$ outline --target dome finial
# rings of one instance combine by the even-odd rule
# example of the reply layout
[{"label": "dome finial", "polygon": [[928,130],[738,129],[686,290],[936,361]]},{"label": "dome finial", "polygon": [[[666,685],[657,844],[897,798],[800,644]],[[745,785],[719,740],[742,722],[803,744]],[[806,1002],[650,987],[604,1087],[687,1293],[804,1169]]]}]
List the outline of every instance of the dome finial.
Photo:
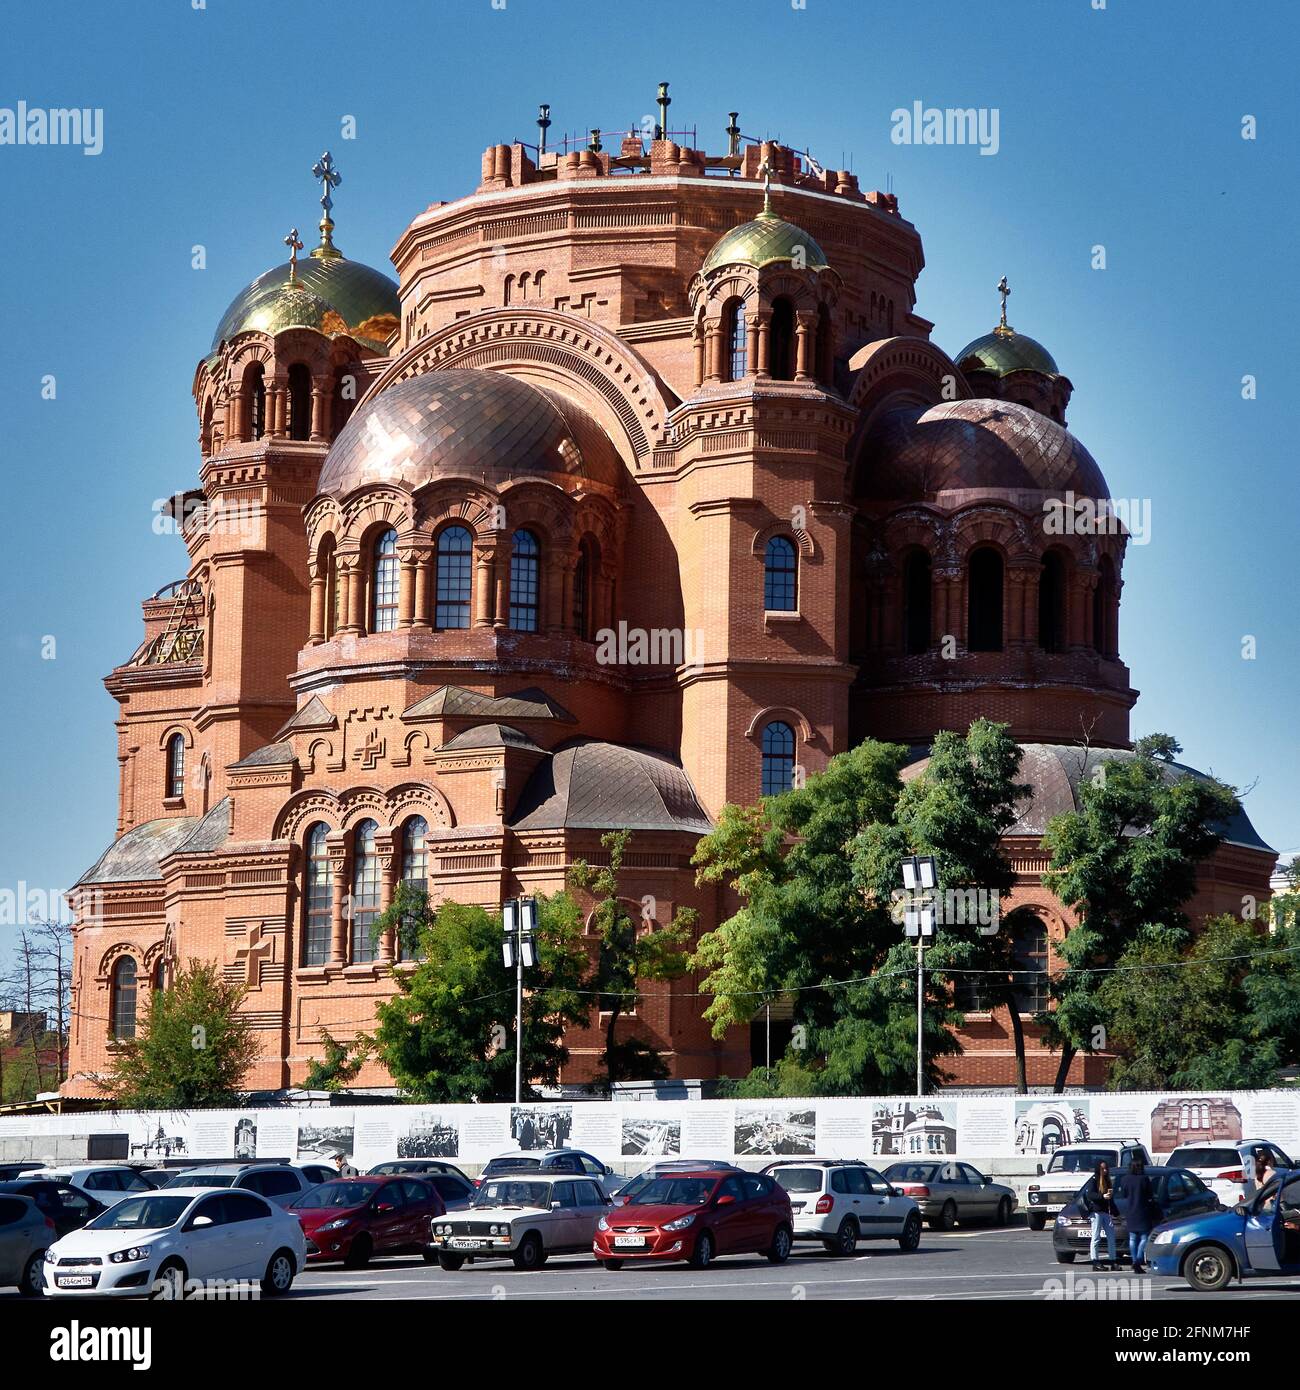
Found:
[{"label": "dome finial", "polygon": [[771,191],[772,167],[769,160],[764,159],[759,168],[764,180],[764,202],[761,216],[774,216],[771,199]]},{"label": "dome finial", "polygon": [[290,256],[289,268],[290,270],[288,283],[292,286],[296,286],[300,284],[297,277],[297,253],[303,249],[303,244],[299,238],[298,228],[294,227],[283,239],[284,244],[289,248]]},{"label": "dome finial", "polygon": [[329,215],[333,205],[331,191],[340,185],[341,177],[334,164],[331,154],[327,149],[312,168],[312,176],[322,184],[320,203],[324,212],[319,225],[321,236],[321,244],[311,252],[312,257],[320,259],[340,258],[342,253],[333,245],[331,237],[334,225]]},{"label": "dome finial", "polygon": [[1007,324],[1007,299],[1011,291],[1007,278],[1004,274],[1000,280],[997,287],[1001,297],[1001,313],[1000,322],[995,332],[1002,336],[1013,336],[1014,330]]}]

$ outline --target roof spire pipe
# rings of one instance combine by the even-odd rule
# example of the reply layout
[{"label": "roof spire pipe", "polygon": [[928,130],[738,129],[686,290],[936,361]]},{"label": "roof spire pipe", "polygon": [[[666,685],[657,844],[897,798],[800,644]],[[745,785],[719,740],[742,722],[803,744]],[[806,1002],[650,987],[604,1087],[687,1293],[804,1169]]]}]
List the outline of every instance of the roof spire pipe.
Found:
[{"label": "roof spire pipe", "polygon": [[669,82],[659,82],[658,88],[657,104],[659,108],[659,122],[656,128],[656,139],[663,140],[668,140],[668,108],[671,103],[671,99],[668,94]]}]

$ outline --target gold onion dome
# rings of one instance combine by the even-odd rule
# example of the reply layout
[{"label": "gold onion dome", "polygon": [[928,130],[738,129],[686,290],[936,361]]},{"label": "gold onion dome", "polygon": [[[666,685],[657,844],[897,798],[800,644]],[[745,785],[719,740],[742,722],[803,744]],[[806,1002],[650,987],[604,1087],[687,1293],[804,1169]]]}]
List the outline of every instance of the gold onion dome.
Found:
[{"label": "gold onion dome", "polygon": [[1060,376],[1059,367],[1050,352],[1038,340],[1009,328],[1000,327],[970,343],[953,359],[963,371],[987,371],[1001,377],[1019,370],[1029,370],[1052,376]]},{"label": "gold onion dome", "polygon": [[828,268],[829,262],[817,242],[803,229],[780,218],[766,206],[761,213],[751,221],[731,229],[719,240],[705,258],[702,269],[705,274],[722,265],[743,264],[759,269],[771,263],[802,261],[802,267],[816,272]]}]

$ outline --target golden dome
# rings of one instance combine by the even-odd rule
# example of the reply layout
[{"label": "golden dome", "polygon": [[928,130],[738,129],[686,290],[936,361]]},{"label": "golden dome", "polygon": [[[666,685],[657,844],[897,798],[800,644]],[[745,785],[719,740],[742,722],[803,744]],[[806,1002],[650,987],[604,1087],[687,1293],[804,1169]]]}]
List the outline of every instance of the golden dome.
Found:
[{"label": "golden dome", "polygon": [[706,274],[717,267],[728,264],[743,264],[758,269],[773,263],[801,259],[803,268],[818,271],[828,268],[829,262],[818,244],[807,232],[766,209],[753,220],[731,229],[717,242],[704,260],[701,272]]},{"label": "golden dome", "polygon": [[1048,350],[1036,340],[1013,329],[1000,327],[967,345],[954,359],[963,371],[989,371],[1000,377],[1018,370],[1030,370],[1053,376],[1061,375],[1057,364]]}]

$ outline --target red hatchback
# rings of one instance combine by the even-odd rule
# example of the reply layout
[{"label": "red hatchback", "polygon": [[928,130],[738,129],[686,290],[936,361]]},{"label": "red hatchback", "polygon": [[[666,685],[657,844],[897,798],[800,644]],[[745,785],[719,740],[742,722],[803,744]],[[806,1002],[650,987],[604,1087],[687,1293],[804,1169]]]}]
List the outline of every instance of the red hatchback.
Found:
[{"label": "red hatchback", "polygon": [[627,1260],[684,1260],[695,1268],[705,1268],[718,1255],[760,1253],[776,1264],[787,1261],[794,1237],[790,1199],[784,1189],[769,1176],[730,1169],[668,1172],[640,1186],[622,1205],[616,1204],[598,1221],[592,1253],[607,1269],[617,1269]]},{"label": "red hatchback", "polygon": [[442,1198],[432,1185],[416,1176],[395,1175],[346,1178],[329,1181],[309,1191],[290,1210],[298,1219],[306,1236],[308,1261],[316,1262],[341,1260],[346,1267],[363,1267],[372,1255],[426,1250],[431,1219],[446,1214]]}]

